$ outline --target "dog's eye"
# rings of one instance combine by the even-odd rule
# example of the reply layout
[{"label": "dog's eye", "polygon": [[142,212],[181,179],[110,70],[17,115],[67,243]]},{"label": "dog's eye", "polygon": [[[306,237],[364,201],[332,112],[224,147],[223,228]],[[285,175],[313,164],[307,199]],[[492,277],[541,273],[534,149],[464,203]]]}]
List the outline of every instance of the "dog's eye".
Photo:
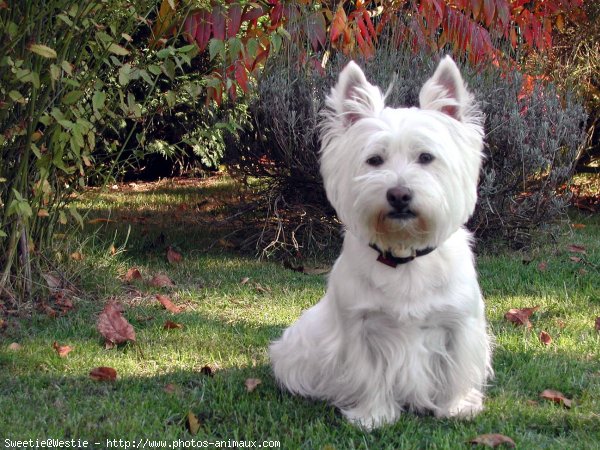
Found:
[{"label": "dog's eye", "polygon": [[433,155],[425,152],[420,154],[418,160],[419,164],[421,164],[425,165],[430,163],[435,159]]},{"label": "dog's eye", "polygon": [[383,158],[380,156],[378,154],[367,159],[366,163],[371,166],[377,167],[378,166],[382,165],[384,162]]}]

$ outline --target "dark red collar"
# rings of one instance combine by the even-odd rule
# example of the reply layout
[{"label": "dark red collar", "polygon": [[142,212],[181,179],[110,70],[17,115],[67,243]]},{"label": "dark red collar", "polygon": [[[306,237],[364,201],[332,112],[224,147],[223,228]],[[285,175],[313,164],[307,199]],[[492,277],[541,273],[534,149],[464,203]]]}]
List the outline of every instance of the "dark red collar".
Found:
[{"label": "dark red collar", "polygon": [[405,264],[412,261],[417,257],[423,256],[428,254],[432,252],[437,248],[433,247],[428,247],[424,249],[420,250],[416,250],[411,256],[403,257],[396,257],[389,251],[384,252],[380,249],[374,244],[370,244],[370,247],[377,251],[379,255],[377,261],[390,267],[395,268],[399,265]]}]

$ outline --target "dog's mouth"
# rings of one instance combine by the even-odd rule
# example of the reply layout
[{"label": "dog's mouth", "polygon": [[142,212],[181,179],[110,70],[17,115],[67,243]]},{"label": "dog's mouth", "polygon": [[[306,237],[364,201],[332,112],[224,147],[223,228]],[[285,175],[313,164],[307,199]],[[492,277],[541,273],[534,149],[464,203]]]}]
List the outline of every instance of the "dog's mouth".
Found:
[{"label": "dog's mouth", "polygon": [[400,211],[396,210],[392,211],[387,214],[387,217],[394,220],[407,220],[412,219],[417,217],[417,216],[412,210],[406,209],[407,210],[402,210]]}]

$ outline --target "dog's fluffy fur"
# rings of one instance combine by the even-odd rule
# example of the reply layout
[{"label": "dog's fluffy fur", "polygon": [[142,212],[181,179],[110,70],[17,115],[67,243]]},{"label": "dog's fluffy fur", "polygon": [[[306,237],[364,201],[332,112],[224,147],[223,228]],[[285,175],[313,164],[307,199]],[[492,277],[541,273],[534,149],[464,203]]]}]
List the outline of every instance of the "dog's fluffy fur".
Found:
[{"label": "dog's fluffy fur", "polygon": [[[470,234],[462,227],[475,209],[477,182],[482,158],[483,134],[481,118],[454,62],[446,56],[420,92],[420,108],[386,108],[380,89],[368,83],[361,69],[351,61],[345,68],[327,100],[322,136],[321,170],[328,198],[346,228],[342,253],[332,269],[326,295],[269,347],[274,376],[291,393],[332,402],[351,421],[367,429],[394,422],[402,411],[432,412],[438,417],[469,417],[481,411],[484,385],[491,374],[490,348],[483,303],[474,266]],[[425,248],[434,250],[395,268],[377,261],[380,253],[406,258]]]}]

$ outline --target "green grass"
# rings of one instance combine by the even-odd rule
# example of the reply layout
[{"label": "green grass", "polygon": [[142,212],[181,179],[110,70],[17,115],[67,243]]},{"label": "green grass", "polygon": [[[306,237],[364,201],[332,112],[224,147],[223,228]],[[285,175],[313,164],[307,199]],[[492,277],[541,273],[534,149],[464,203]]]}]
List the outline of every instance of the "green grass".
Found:
[{"label": "green grass", "polygon": [[[8,325],[0,337],[0,448],[8,437],[14,440],[54,438],[83,439],[92,442],[87,448],[107,448],[106,439],[193,439],[184,424],[187,413],[192,410],[202,422],[196,440],[225,440],[278,441],[284,449],[444,449],[467,448],[469,439],[484,433],[502,433],[514,439],[520,449],[596,449],[600,438],[600,338],[593,321],[600,315],[600,219],[596,216],[578,216],[572,220],[586,226],[575,230],[565,225],[555,241],[527,255],[509,252],[478,256],[478,266],[491,328],[496,337],[494,364],[496,375],[489,388],[485,412],[472,421],[442,420],[405,414],[396,424],[368,433],[352,427],[329,405],[296,397],[278,390],[270,373],[266,346],[306,308],[315,303],[325,291],[325,277],[293,272],[274,262],[262,262],[227,250],[238,222],[226,219],[241,196],[229,178],[198,183],[176,182],[122,187],[119,191],[93,192],[85,201],[93,208],[88,218],[107,217],[115,222],[88,225],[80,241],[68,241],[58,257],[67,268],[68,279],[79,289],[71,295],[76,309],[54,319],[37,311],[4,318]],[[106,301],[115,298],[127,307],[124,314],[136,330],[137,342],[106,351],[95,322]],[[530,330],[509,324],[503,317],[510,308],[538,306]],[[571,410],[538,398],[543,389],[557,389],[575,402]],[[114,367],[119,374],[116,382],[95,382],[88,376],[90,369],[100,366]],[[161,308],[154,295],[164,293],[186,310],[176,316]],[[153,288],[147,281],[156,273],[166,273],[176,284],[176,288]],[[166,246],[173,245],[184,255],[184,262],[172,266],[165,258]],[[130,284],[121,280],[128,268],[137,266],[145,279]],[[586,247],[583,261],[570,261],[569,243]],[[53,341],[75,348],[66,358],[60,358],[52,348]],[[259,378],[263,381],[254,392],[245,392],[246,378]],[[537,336],[544,329],[554,338],[550,347],[542,346]],[[166,319],[182,324],[183,329],[163,330]],[[67,255],[79,250],[86,259],[72,262]],[[216,369],[213,378],[200,373],[205,364]],[[12,341],[22,345],[18,352],[7,348]],[[176,387],[172,394],[164,390],[169,383]],[[216,228],[207,225],[221,220]]]}]

